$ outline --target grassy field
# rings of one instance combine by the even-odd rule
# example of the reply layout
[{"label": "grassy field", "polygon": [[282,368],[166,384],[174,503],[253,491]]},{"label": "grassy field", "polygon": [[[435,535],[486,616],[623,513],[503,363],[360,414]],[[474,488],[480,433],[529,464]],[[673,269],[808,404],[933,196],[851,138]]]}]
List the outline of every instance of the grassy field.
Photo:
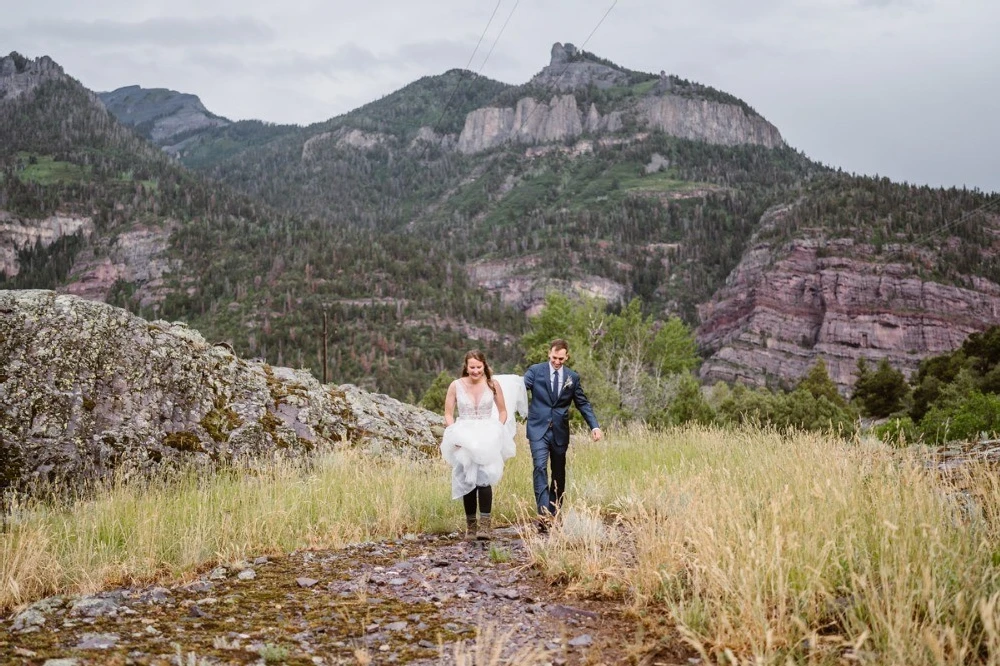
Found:
[{"label": "grassy field", "polygon": [[80,182],[89,179],[89,170],[79,165],[64,161],[59,161],[48,155],[40,155],[33,158],[18,175],[22,181],[43,185],[49,185],[61,182]]},{"label": "grassy field", "polygon": [[[574,594],[605,596],[631,605],[651,636],[680,634],[711,663],[819,663],[940,664],[999,663],[1000,542],[997,527],[1000,485],[988,469],[971,468],[946,483],[897,450],[814,435],[781,436],[771,432],[686,429],[666,433],[614,432],[602,443],[575,442],[569,464],[570,488],[560,530],[528,543],[535,565]],[[456,530],[462,522],[460,502],[449,500],[448,468],[440,461],[371,460],[351,452],[328,455],[307,471],[284,466],[138,488],[120,484],[101,493],[97,499],[68,506],[18,505],[0,547],[0,610],[58,591],[92,591],[103,586],[185,576],[206,565],[303,547],[327,547],[410,532]],[[523,441],[496,493],[495,514],[500,522],[523,520],[531,514],[530,459]]]}]

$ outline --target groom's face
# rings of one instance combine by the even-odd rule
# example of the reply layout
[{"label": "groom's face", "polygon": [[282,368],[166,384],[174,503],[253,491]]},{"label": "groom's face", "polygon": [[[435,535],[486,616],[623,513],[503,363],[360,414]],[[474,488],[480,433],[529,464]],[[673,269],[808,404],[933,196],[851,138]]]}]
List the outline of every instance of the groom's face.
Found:
[{"label": "groom's face", "polygon": [[568,351],[564,349],[550,349],[548,358],[551,364],[554,369],[560,369],[568,359]]}]

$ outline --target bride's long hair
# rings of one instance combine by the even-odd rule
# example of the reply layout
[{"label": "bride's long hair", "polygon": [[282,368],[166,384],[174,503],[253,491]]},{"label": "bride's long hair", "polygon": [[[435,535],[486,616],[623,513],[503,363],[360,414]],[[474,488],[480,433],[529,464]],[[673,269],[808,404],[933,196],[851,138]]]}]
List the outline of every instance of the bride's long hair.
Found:
[{"label": "bride's long hair", "polygon": [[469,376],[468,369],[468,360],[475,359],[482,363],[484,367],[484,375],[488,386],[495,396],[496,390],[492,377],[492,371],[484,353],[476,348],[467,352],[464,358],[461,377],[465,377]]}]

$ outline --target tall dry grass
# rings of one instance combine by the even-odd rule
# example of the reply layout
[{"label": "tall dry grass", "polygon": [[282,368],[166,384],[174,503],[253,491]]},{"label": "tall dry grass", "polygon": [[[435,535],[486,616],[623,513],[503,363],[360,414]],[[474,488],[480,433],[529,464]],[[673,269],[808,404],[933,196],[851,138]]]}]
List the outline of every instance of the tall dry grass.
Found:
[{"label": "tall dry grass", "polygon": [[[970,467],[946,484],[914,458],[875,444],[850,443],[812,433],[785,437],[773,432],[685,429],[659,435],[637,429],[602,444],[577,446],[571,468],[573,479],[561,529],[545,539],[528,540],[533,557],[549,574],[585,591],[623,596],[648,613],[667,613],[690,643],[708,660],[735,663],[836,663],[842,660],[890,664],[1000,664],[1000,639],[998,635],[1000,486],[995,475],[983,467]],[[608,527],[609,517],[616,517],[618,527]]]},{"label": "tall dry grass", "polygon": [[[449,467],[442,461],[420,462],[400,458],[374,459],[347,450],[318,458],[309,469],[281,462],[262,470],[232,470],[205,478],[192,473],[167,482],[142,484],[118,483],[91,493],[92,499],[56,505],[34,501],[14,502],[8,531],[0,535],[0,612],[55,592],[89,592],[111,585],[180,577],[214,562],[235,562],[259,554],[285,552],[298,548],[342,546],[347,543],[399,536],[408,532],[448,532],[463,524],[461,502],[450,500]],[[516,461],[507,472],[511,479],[498,494],[497,506],[513,508],[529,499],[514,494],[530,492],[530,474],[522,455],[518,472]]]},{"label": "tall dry grass", "polygon": [[[574,442],[569,465],[569,491],[560,527],[544,538],[529,535],[526,542],[535,565],[576,592],[627,599],[643,616],[668,618],[709,661],[763,664],[779,663],[1000,664],[1000,538],[1000,480],[986,468],[971,466],[947,482],[926,471],[916,458],[875,444],[850,443],[814,434],[783,436],[769,431],[686,428],[662,434],[636,429],[611,433],[603,443]],[[93,590],[108,585],[184,576],[206,565],[306,547],[329,547],[412,532],[447,532],[462,525],[461,503],[450,499],[449,467],[441,461],[375,460],[349,451],[323,456],[308,470],[289,465],[135,486],[118,482],[87,500],[59,506],[28,502],[13,506],[11,525],[0,541],[0,608],[5,610],[52,592]],[[527,520],[533,511],[530,458],[523,441],[496,493],[494,512],[500,520]],[[460,657],[482,661],[487,653]]]}]

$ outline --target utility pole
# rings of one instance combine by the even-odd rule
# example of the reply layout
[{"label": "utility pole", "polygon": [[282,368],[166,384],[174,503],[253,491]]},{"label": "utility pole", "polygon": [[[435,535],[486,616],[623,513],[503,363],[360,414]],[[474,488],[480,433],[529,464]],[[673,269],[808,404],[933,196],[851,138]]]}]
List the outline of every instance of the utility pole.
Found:
[{"label": "utility pole", "polygon": [[328,314],[325,308],[323,311],[323,330],[322,334],[323,338],[322,343],[322,382],[324,385],[328,383]]}]

